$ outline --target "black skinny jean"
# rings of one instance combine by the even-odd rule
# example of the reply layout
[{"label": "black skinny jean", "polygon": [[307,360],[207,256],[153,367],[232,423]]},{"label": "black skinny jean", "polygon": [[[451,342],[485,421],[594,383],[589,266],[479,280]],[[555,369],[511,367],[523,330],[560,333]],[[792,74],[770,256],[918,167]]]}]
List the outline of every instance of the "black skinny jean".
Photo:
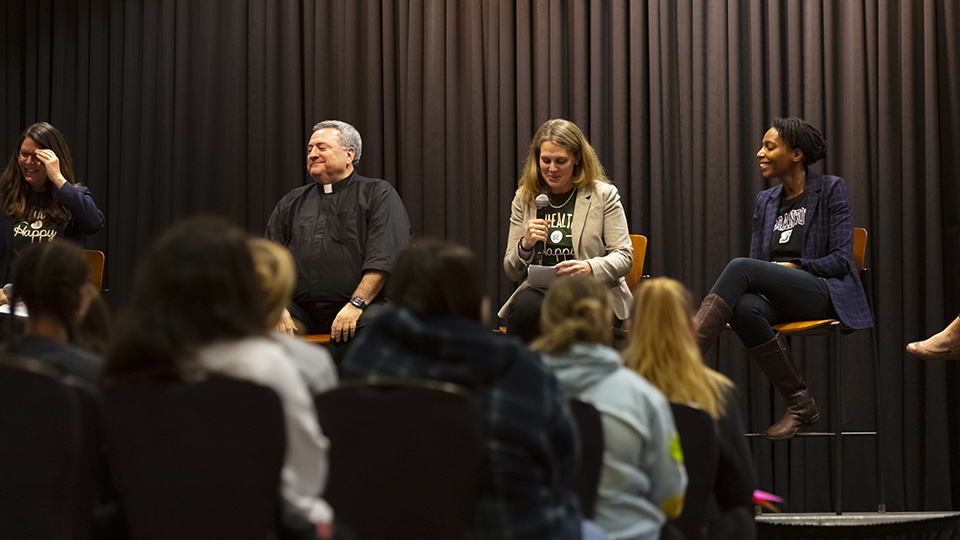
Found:
[{"label": "black skinny jean", "polygon": [[802,320],[836,318],[826,281],[802,270],[752,258],[737,258],[729,262],[710,292],[721,297],[734,311],[729,323],[745,347],[754,347],[770,341],[776,336],[771,326],[782,323]]}]

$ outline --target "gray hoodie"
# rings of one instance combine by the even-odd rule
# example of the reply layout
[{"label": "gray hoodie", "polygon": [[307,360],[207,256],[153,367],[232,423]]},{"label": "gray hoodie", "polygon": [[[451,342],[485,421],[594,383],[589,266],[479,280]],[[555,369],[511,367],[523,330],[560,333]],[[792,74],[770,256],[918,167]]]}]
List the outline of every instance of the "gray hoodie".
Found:
[{"label": "gray hoodie", "polygon": [[687,481],[678,436],[668,401],[658,390],[641,376],[624,367],[617,351],[599,344],[577,343],[565,354],[557,356],[543,355],[543,361],[555,371],[558,379],[569,396],[591,403],[601,413],[603,420],[605,449],[596,509],[596,522],[614,539],[656,540],[666,519],[663,508],[674,506],[684,497]]}]

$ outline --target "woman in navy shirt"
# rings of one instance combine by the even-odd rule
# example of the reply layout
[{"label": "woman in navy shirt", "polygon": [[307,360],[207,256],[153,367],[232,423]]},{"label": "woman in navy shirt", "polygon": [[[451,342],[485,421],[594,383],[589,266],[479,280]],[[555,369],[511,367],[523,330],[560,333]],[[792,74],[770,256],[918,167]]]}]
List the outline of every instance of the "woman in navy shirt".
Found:
[{"label": "woman in navy shirt", "polygon": [[[97,233],[104,225],[104,216],[96,206],[87,188],[77,183],[74,176],[72,158],[65,139],[56,128],[45,122],[39,122],[26,129],[22,134],[6,168],[0,176],[0,283],[6,283],[11,276],[12,263],[19,253],[31,245],[52,240],[61,236],[77,240],[84,234]],[[8,303],[6,297],[0,293],[0,304]]]}]

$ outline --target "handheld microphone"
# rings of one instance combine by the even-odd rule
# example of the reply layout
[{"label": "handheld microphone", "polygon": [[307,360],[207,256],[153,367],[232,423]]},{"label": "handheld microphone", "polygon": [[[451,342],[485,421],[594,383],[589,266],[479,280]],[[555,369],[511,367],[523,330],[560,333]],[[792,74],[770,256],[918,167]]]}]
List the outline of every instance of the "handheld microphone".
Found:
[{"label": "handheld microphone", "polygon": [[[537,219],[545,219],[547,208],[549,201],[547,194],[541,194],[536,197],[535,202],[537,210],[536,215]],[[538,241],[535,246],[535,255],[534,262],[539,265],[542,261],[544,246],[544,241]]]},{"label": "handheld microphone", "polygon": [[8,299],[12,298],[13,294],[13,288],[12,283],[7,283],[9,284],[4,285],[2,289],[4,294]]}]

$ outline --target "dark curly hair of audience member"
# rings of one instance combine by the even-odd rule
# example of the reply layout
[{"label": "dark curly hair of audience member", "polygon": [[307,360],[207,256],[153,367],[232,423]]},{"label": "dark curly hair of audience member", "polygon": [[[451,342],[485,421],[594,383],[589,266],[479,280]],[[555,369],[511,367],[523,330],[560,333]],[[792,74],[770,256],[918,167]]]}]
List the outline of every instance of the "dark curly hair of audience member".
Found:
[{"label": "dark curly hair of audience member", "polygon": [[68,341],[75,342],[81,299],[81,288],[89,284],[89,268],[81,248],[74,242],[67,240],[57,240],[32,246],[23,252],[18,260],[12,283],[13,289],[12,306],[22,300],[32,318],[48,317],[67,330]]},{"label": "dark curly hair of audience member", "polygon": [[131,303],[118,322],[117,338],[107,356],[102,379],[108,385],[125,378],[144,376],[182,376],[190,372],[193,351],[220,339],[236,339],[265,333],[264,324],[265,317],[257,278],[247,242],[248,233],[223,218],[200,216],[177,222],[160,237],[138,269]]},{"label": "dark curly hair of audience member", "polygon": [[803,153],[802,163],[805,169],[827,156],[826,141],[819,130],[800,118],[791,117],[789,118],[775,118],[772,123],[772,127],[777,130],[780,137],[791,150],[800,149]]},{"label": "dark curly hair of audience member", "polygon": [[483,266],[467,248],[438,240],[426,238],[415,241],[410,247],[401,252],[394,264],[394,270],[388,283],[388,298],[425,320],[444,317],[462,317],[482,323],[483,287],[484,281]]}]

